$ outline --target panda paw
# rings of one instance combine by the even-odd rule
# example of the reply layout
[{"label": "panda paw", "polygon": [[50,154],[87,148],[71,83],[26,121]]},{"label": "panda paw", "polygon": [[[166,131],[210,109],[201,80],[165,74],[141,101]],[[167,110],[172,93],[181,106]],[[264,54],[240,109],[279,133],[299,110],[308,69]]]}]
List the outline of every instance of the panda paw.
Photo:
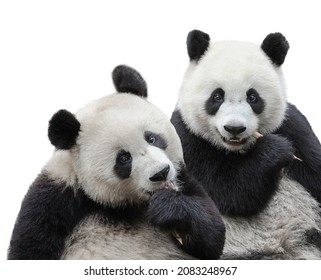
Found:
[{"label": "panda paw", "polygon": [[225,226],[218,210],[214,203],[205,192],[201,186],[192,178],[188,174],[185,168],[182,168],[178,177],[183,186],[183,191],[177,191],[170,189],[162,189],[154,193],[151,198],[148,213],[148,217],[151,224],[161,229],[178,236],[182,241],[182,246],[185,251],[196,258],[205,259],[218,259],[222,253],[225,239]]},{"label": "panda paw", "polygon": [[257,140],[257,145],[260,161],[269,166],[277,169],[281,169],[291,163],[294,157],[294,150],[290,141],[283,137],[279,135],[273,134],[267,134]]},{"label": "panda paw", "polygon": [[147,215],[149,220],[151,224],[165,230],[171,231],[179,228],[182,229],[186,229],[188,222],[188,215],[183,206],[184,204],[181,198],[181,193],[177,191],[168,188],[164,188],[159,190],[152,195],[149,206]]}]

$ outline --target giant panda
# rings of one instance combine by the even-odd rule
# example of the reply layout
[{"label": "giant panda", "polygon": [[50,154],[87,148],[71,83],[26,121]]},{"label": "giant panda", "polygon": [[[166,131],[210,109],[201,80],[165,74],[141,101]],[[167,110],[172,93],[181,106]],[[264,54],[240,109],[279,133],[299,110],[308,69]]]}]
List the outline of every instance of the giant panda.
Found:
[{"label": "giant panda", "polygon": [[49,123],[48,136],[55,149],[51,157],[29,189],[22,203],[13,231],[8,252],[8,259],[191,259],[195,258],[208,259],[216,259],[220,257],[224,246],[225,226],[215,205],[200,185],[187,173],[183,158],[182,148],[178,135],[166,115],[146,100],[147,94],[146,83],[137,71],[121,64],[113,70],[113,79],[117,93],[96,100],[86,105],[74,115],[66,110],[61,110],[54,114]]},{"label": "giant panda", "polygon": [[222,259],[321,259],[321,217],[320,213],[321,191],[321,150],[320,143],[307,120],[296,107],[287,101],[284,79],[281,68],[289,48],[289,43],[281,33],[270,33],[260,45],[248,42],[234,41],[224,41],[212,42],[209,35],[199,30],[192,30],[187,37],[187,49],[190,61],[182,82],[176,107],[171,119],[181,139],[185,162],[188,170],[202,185],[216,204],[222,215],[226,226],[226,240]]}]

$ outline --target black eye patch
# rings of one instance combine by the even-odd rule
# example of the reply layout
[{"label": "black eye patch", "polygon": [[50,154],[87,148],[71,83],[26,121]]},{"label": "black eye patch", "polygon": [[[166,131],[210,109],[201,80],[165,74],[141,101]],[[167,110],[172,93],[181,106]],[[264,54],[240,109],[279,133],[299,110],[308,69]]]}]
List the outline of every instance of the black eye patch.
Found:
[{"label": "black eye patch", "polygon": [[159,148],[163,150],[165,150],[167,147],[167,143],[165,139],[160,135],[149,131],[147,131],[144,133],[144,137],[147,143],[151,145]]},{"label": "black eye patch", "polygon": [[222,88],[218,88],[214,90],[209,98],[206,102],[205,107],[206,110],[209,115],[215,115],[224,101],[225,92],[224,91]]},{"label": "black eye patch", "polygon": [[122,179],[125,179],[130,177],[132,166],[132,158],[130,153],[126,151],[122,150],[120,150],[117,155],[116,158],[115,167],[114,165],[114,170],[118,177]]},{"label": "black eye patch", "polygon": [[255,89],[251,88],[246,93],[247,97],[247,101],[251,107],[255,114],[260,114],[263,112],[265,105],[264,101],[260,96],[259,94]]}]

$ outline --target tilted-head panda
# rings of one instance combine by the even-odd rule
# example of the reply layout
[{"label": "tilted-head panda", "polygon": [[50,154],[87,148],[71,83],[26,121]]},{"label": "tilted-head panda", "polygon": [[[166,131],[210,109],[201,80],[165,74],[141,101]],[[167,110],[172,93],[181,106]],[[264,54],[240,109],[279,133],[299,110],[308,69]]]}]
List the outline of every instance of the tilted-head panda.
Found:
[{"label": "tilted-head panda", "polygon": [[161,111],[146,100],[147,92],[146,84],[140,74],[133,69],[125,66],[118,66],[113,72],[113,79],[118,93],[107,96],[86,105],[75,115],[65,110],[58,111],[49,122],[49,139],[56,148],[51,158],[30,188],[23,201],[13,232],[8,254],[8,259],[180,259],[203,258],[218,259],[224,247],[225,226],[214,203],[198,183],[186,172],[180,140],[168,118]]},{"label": "tilted-head panda", "polygon": [[[194,30],[189,33],[187,39],[187,47],[190,60],[180,91],[176,109],[173,114],[171,120],[181,138],[185,162],[189,172],[201,183],[220,210],[226,225],[226,241],[222,259],[312,259],[321,257],[321,220],[319,203],[321,202],[321,147],[306,118],[291,104],[287,102],[284,80],[281,69],[289,47],[288,42],[282,34],[278,33],[269,34],[260,46],[252,43],[235,41],[210,42],[210,36],[202,31]],[[293,154],[303,161],[293,160]],[[252,135],[264,135],[258,139]]]}]

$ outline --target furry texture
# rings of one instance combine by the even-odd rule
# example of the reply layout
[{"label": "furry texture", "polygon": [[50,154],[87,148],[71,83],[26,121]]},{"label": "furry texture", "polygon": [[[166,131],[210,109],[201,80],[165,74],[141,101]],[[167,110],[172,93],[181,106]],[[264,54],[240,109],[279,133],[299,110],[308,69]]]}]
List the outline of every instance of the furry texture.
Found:
[{"label": "furry texture", "polygon": [[[221,212],[226,226],[226,239],[222,259],[317,259],[321,257],[319,235],[321,231],[321,214],[319,205],[315,199],[307,192],[303,186],[281,173],[282,167],[291,161],[292,155],[290,142],[280,135],[265,135],[250,152],[243,154],[231,153],[214,147],[204,140],[188,131],[178,111],[173,113],[172,120],[181,138],[184,152],[184,156],[188,169],[208,192]],[[289,166],[283,171],[289,174]],[[297,163],[291,163],[290,167]]]},{"label": "furry texture", "polygon": [[138,219],[127,222],[112,222],[109,217],[95,214],[87,217],[80,222],[66,241],[66,249],[62,255],[61,259],[99,259],[112,260],[131,259],[138,260],[147,259],[151,260],[164,259],[193,259],[193,257],[181,250],[181,246],[178,241],[156,228],[151,227],[144,219]]},{"label": "furry texture", "polygon": [[[220,42],[210,43],[207,50],[197,62],[192,61],[186,71],[177,102],[177,109],[181,111],[183,119],[188,125],[192,132],[216,146],[235,151],[245,150],[255,142],[251,136],[256,130],[263,134],[270,133],[280,126],[285,117],[286,105],[286,94],[281,69],[274,66],[259,46],[253,43],[233,41],[222,41]],[[230,145],[231,135],[223,127],[227,125],[232,126],[241,126],[247,128],[238,137],[243,140],[242,145]],[[225,92],[219,102],[214,102],[211,95],[219,90]],[[255,91],[259,97],[256,102],[250,103],[249,95]]]},{"label": "furry texture", "polygon": [[[281,180],[278,190],[264,210],[257,215],[249,219],[237,217],[225,216],[224,219],[226,227],[226,245],[224,250],[223,259],[321,259],[320,242],[319,238],[321,226],[321,215],[320,208],[318,204],[301,185],[284,176]],[[314,235],[310,234],[314,231]]]},{"label": "furry texture", "polygon": [[127,93],[129,92],[136,95],[143,97],[147,97],[147,86],[145,81],[139,73],[135,70],[127,66],[123,65],[118,65],[114,70],[112,74],[112,77],[116,90],[121,93]]},{"label": "furry texture", "polygon": [[201,31],[197,30],[193,30],[188,34],[187,39],[187,46],[188,54],[190,58],[190,60],[194,60],[197,62],[207,49],[209,45],[210,39],[209,35]]},{"label": "furry texture", "polygon": [[[321,221],[320,209],[321,187],[321,146],[305,117],[292,105],[287,103],[284,80],[281,68],[290,45],[281,33],[268,34],[260,46],[252,43],[232,41],[210,43],[197,62],[192,60],[185,74],[180,91],[177,106],[171,119],[181,139],[187,169],[200,182],[217,205],[226,225],[226,241],[222,259],[319,259],[321,255],[320,251]],[[260,132],[264,137],[257,139],[252,136],[256,132]],[[293,159],[293,154],[303,159],[303,163]],[[204,43],[193,41],[202,48]]]},{"label": "furry texture", "polygon": [[[220,237],[225,235],[225,228],[220,216],[219,212],[213,202],[208,196],[201,186],[189,175],[184,165],[181,163],[180,171],[177,179],[182,187],[182,191],[178,192],[168,189],[164,189],[156,192],[151,199],[148,214],[152,224],[170,232],[176,232],[181,238],[186,251],[193,256],[204,259],[216,259],[221,256],[224,245],[224,240]],[[211,227],[214,231],[210,232],[207,230]]]},{"label": "furry texture", "polygon": [[171,120],[181,138],[184,152],[184,156],[188,169],[204,187],[216,204],[222,214],[238,216],[248,216],[259,213],[267,204],[277,188],[282,168],[292,161],[293,156],[292,149],[289,141],[282,137],[275,135],[270,135],[259,139],[253,149],[247,153],[242,154],[234,153],[230,153],[222,149],[217,149],[208,142],[201,138],[196,136],[189,132],[181,117],[180,113],[177,110],[173,115]]},{"label": "furry texture", "polygon": [[[124,204],[134,204],[138,201],[148,200],[151,193],[160,187],[163,182],[155,183],[148,179],[168,165],[170,166],[167,180],[174,180],[177,172],[175,167],[183,158],[181,144],[175,130],[164,113],[147,101],[132,94],[123,93],[104,97],[87,105],[75,115],[81,123],[81,132],[77,140],[77,145],[70,150],[70,156],[73,161],[72,165],[77,175],[78,182],[90,198],[99,203],[106,205],[120,206]],[[146,136],[151,131],[155,137],[160,134],[168,144],[166,150],[162,149],[147,141]],[[120,152],[125,153],[132,158],[132,162],[124,165],[120,168],[117,158]],[[115,168],[119,171],[124,172],[115,172]]]},{"label": "furry texture", "polygon": [[276,32],[278,33],[272,33],[267,36],[263,41],[261,47],[264,52],[268,55],[271,60],[275,65],[280,66],[283,64],[289,48],[289,44],[285,37],[280,33]]},{"label": "furry texture", "polygon": [[[124,93],[111,95],[89,103],[74,115],[64,109],[54,115],[49,127],[50,139],[57,149],[29,190],[23,201],[13,232],[8,253],[8,259],[161,259],[218,258],[222,253],[225,235],[224,224],[216,207],[201,186],[188,177],[184,168],[182,147],[176,131],[164,113],[144,99],[135,90],[134,94]],[[133,69],[126,67],[117,67],[113,74],[117,72],[116,87],[121,90],[125,88],[141,90],[144,86],[141,76]],[[182,246],[174,237],[177,231],[184,236]],[[171,228],[163,226],[171,223]],[[173,225],[173,219],[178,223]],[[175,213],[168,209],[175,209]]]},{"label": "furry texture", "polygon": [[306,188],[315,199],[321,204],[321,146],[319,141],[305,116],[292,104],[288,104],[288,108],[286,113],[286,117],[280,128],[274,133],[279,133],[290,140],[294,148],[294,154],[304,161],[302,162],[298,161],[294,161],[290,166],[285,169],[286,174],[292,179],[297,181]]},{"label": "furry texture", "polygon": [[72,232],[74,226],[88,213],[95,208],[95,204],[87,198],[83,191],[79,190],[75,191],[64,184],[58,184],[43,173],[35,181],[30,188],[23,201],[12,235],[8,259],[59,259],[64,247],[64,240],[66,236]]},{"label": "furry texture", "polygon": [[53,145],[58,149],[64,149],[68,150],[75,145],[77,136],[78,136],[80,129],[80,124],[75,117],[75,116],[66,110],[60,110],[53,116],[49,123],[48,134],[49,139],[52,145]]},{"label": "furry texture", "polygon": [[[218,211],[213,202],[196,182],[186,174],[186,171],[182,164],[179,179],[183,191],[164,189],[159,190],[152,195],[147,211],[147,220],[144,213],[144,206],[140,214],[125,220],[115,219],[109,215],[95,215],[82,220],[67,241],[66,249],[62,258],[75,259],[84,258],[97,259],[190,259],[194,257],[205,259],[217,259],[222,254],[224,243],[225,227]],[[172,237],[177,234],[182,238],[182,245]],[[213,229],[212,234],[208,235],[208,229]],[[126,214],[130,213],[131,209],[127,209]]]}]

